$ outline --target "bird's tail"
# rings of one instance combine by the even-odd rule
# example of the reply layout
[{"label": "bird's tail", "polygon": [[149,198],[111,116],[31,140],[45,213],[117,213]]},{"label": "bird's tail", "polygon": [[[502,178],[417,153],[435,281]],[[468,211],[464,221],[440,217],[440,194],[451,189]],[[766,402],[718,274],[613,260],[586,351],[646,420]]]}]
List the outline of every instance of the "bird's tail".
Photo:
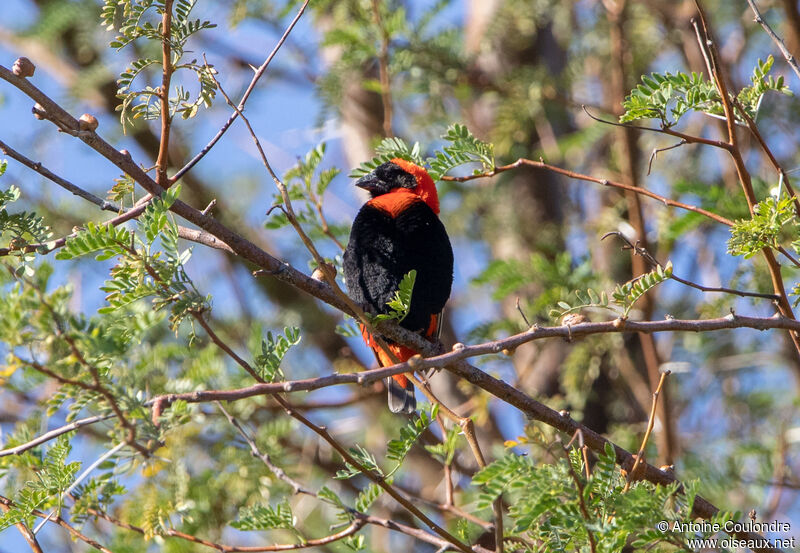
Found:
[{"label": "bird's tail", "polygon": [[[416,401],[414,387],[405,374],[398,374],[386,379],[386,383],[388,394],[388,403],[390,411],[396,413],[413,414],[416,410]],[[390,366],[394,364],[392,358],[383,350],[361,324],[362,336],[365,342],[373,351],[378,361],[381,366]],[[388,348],[399,362],[404,362],[418,353],[407,347],[393,343],[387,343]],[[441,315],[432,315],[429,327],[425,333],[426,337],[437,337],[440,330]]]},{"label": "bird's tail", "polygon": [[414,386],[405,375],[400,374],[387,378],[388,405],[391,412],[396,413],[413,414],[416,410],[416,402]]}]

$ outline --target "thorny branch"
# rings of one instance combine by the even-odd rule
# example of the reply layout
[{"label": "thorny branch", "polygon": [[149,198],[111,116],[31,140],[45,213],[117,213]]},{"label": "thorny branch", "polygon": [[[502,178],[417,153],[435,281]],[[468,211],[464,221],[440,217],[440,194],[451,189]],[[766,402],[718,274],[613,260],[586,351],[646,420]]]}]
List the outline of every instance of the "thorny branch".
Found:
[{"label": "thorny branch", "polygon": [[796,60],[786,46],[784,42],[773,30],[763,17],[755,1],[756,0],[746,0],[755,15],[754,21],[761,25],[764,30],[778,47],[784,57],[798,78],[800,80],[800,69]]}]

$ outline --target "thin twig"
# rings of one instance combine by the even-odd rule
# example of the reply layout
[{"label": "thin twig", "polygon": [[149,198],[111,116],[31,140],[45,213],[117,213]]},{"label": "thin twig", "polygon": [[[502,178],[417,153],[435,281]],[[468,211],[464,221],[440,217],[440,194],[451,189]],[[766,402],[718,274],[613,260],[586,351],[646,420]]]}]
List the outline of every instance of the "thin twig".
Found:
[{"label": "thin twig", "polygon": [[[767,299],[776,301],[780,298],[774,294],[751,292],[744,291],[723,287],[709,287],[681,278],[673,274],[669,275],[671,279],[683,284],[704,292],[713,292],[726,293],[743,297],[754,297]],[[621,239],[625,244],[622,249],[628,249],[633,251],[635,255],[642,256],[652,267],[664,266],[651,254],[648,251],[637,244],[633,244],[623,233],[616,231],[612,231],[604,235],[601,240],[605,239],[607,236],[614,235]]]},{"label": "thin twig", "polygon": [[685,139],[681,139],[679,142],[670,146],[659,148],[654,148],[649,158],[648,165],[647,173],[648,177],[651,173],[652,165],[656,158],[658,153],[668,151],[682,146],[688,143]]},{"label": "thin twig", "polygon": [[516,308],[520,314],[524,321],[527,328],[529,328],[532,326],[521,307],[520,302],[520,298],[518,297],[517,296],[515,306],[516,304]]},{"label": "thin twig", "polygon": [[172,15],[173,0],[164,0],[161,29],[162,35],[161,39],[162,47],[162,81],[159,93],[160,105],[161,133],[158,154],[156,163],[157,173],[157,183],[164,188],[168,188],[171,183],[167,174],[169,159],[169,143],[171,124],[171,119],[169,101],[170,85],[173,69],[171,49]]},{"label": "thin twig", "polygon": [[668,206],[676,207],[703,215],[713,220],[728,226],[732,226],[733,222],[725,217],[698,207],[682,203],[665,197],[643,188],[622,183],[607,179],[603,179],[586,175],[538,161],[522,158],[508,165],[496,167],[487,172],[457,177],[451,176],[443,176],[441,180],[463,182],[486,177],[492,177],[503,172],[516,169],[522,166],[527,166],[542,169],[566,176],[573,179],[586,181],[634,192],[659,201]]},{"label": "thin twig", "polygon": [[71,193],[84,199],[99,207],[103,210],[120,213],[120,207],[111,202],[102,199],[55,174],[46,168],[39,162],[35,162],[15,150],[2,141],[0,141],[0,152],[19,162],[50,180]]},{"label": "thin twig", "polygon": [[299,9],[297,13],[273,49],[265,60],[255,73],[236,108],[227,120],[208,144],[183,167],[170,178],[171,183],[177,181],[196,165],[214,146],[221,138],[227,130],[243,110],[250,95],[253,91],[258,81],[263,75],[271,62],[284,43],[304,12],[310,0],[305,0]]},{"label": "thin twig", "polygon": [[666,378],[671,372],[667,370],[662,372],[656,389],[652,396],[652,405],[646,431],[632,467],[628,474],[628,477],[623,492],[627,492],[631,484],[637,477],[637,471],[643,461],[645,448],[654,427],[655,422],[658,399],[663,387]]},{"label": "thin twig", "polygon": [[303,494],[317,497],[317,494],[308,490],[299,482],[293,479],[281,468],[274,464],[270,456],[266,453],[260,451],[254,439],[243,427],[240,422],[231,415],[224,407],[220,401],[215,402],[217,406],[230,423],[238,432],[249,446],[252,455],[262,461],[276,477],[285,482],[292,488],[295,494]]},{"label": "thin twig", "polygon": [[748,4],[754,13],[755,17],[754,20],[761,25],[764,30],[776,44],[786,60],[798,78],[800,80],[800,68],[796,60],[786,46],[784,42],[773,30],[763,17],[759,9],[754,0],[747,0]]}]

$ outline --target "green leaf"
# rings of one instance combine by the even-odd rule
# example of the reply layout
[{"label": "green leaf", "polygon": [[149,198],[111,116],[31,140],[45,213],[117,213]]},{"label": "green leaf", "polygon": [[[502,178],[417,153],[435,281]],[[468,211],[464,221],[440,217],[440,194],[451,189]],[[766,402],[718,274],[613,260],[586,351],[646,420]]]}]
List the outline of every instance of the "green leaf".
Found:
[{"label": "green leaf", "polygon": [[652,271],[616,287],[612,294],[612,301],[623,308],[623,316],[627,316],[634,305],[643,295],[656,286],[671,277],[672,273],[672,264],[670,260],[664,267],[659,266]]},{"label": "green leaf", "polygon": [[465,125],[455,124],[448,128],[442,138],[451,144],[435,152],[433,157],[428,158],[429,174],[435,181],[439,180],[451,170],[462,165],[476,163],[480,164],[481,171],[488,172],[495,168],[494,146],[478,139],[471,133]]},{"label": "green leaf", "polygon": [[282,335],[274,335],[268,331],[266,339],[261,341],[261,350],[259,354],[255,355],[255,367],[261,377],[268,382],[272,382],[279,379],[283,379],[284,375],[280,367],[284,357],[290,348],[298,344],[301,339],[300,329],[296,327],[285,327]]},{"label": "green leaf", "polygon": [[370,507],[377,499],[383,491],[381,487],[374,483],[372,483],[360,491],[355,502],[355,509],[360,512],[366,513]]},{"label": "green leaf", "polygon": [[386,458],[396,462],[396,467],[386,476],[391,476],[395,471],[399,469],[405,457],[416,442],[429,426],[435,417],[438,410],[437,406],[433,407],[430,417],[424,410],[400,430],[400,438],[389,440]]},{"label": "green leaf", "polygon": [[411,303],[412,295],[417,273],[415,269],[410,271],[404,275],[394,296],[387,304],[389,308],[389,312],[385,314],[379,314],[373,319],[376,321],[395,320],[401,323],[411,309]]},{"label": "green leaf", "polygon": [[358,168],[353,170],[349,176],[352,178],[359,178],[373,171],[379,166],[396,158],[403,159],[414,163],[418,165],[422,165],[423,161],[419,153],[419,145],[416,143],[411,147],[402,139],[395,137],[384,138],[376,148],[376,155],[372,160],[362,163]]},{"label": "green leaf", "polygon": [[248,507],[242,507],[239,512],[238,520],[231,523],[231,526],[237,529],[245,531],[259,530],[282,529],[296,531],[292,509],[286,500],[278,504],[274,507],[267,505],[256,505]]},{"label": "green leaf", "polygon": [[79,231],[75,236],[68,239],[65,245],[56,255],[56,259],[63,260],[71,259],[92,253],[102,252],[96,257],[100,260],[124,254],[126,246],[130,244],[131,234],[123,227],[114,227],[110,225],[98,225],[89,221],[86,228]]},{"label": "green leaf", "polygon": [[782,240],[788,240],[797,236],[800,228],[794,209],[794,204],[792,198],[786,197],[780,200],[771,196],[755,205],[752,218],[737,220],[730,229],[731,235],[727,245],[728,252],[732,255],[741,255],[746,259],[752,257],[765,248],[778,249]]},{"label": "green leaf", "polygon": [[[378,465],[376,459],[370,452],[360,445],[348,449],[351,456],[368,471],[370,471],[383,478],[384,474]],[[338,471],[335,477],[337,479],[349,479],[362,473],[359,469],[349,463],[345,462],[346,469]]]}]

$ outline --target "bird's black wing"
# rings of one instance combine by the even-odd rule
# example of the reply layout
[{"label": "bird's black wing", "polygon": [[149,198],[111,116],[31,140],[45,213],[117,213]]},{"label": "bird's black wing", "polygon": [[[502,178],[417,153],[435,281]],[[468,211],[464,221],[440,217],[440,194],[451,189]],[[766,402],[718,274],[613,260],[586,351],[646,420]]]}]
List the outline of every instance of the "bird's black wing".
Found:
[{"label": "bird's black wing", "polygon": [[368,204],[360,210],[354,221],[349,242],[344,255],[344,271],[349,292],[353,300],[365,306],[373,313],[383,313],[387,311],[386,303],[392,299],[404,275],[413,269],[417,271],[410,312],[400,325],[411,330],[426,330],[430,323],[430,317],[442,310],[450,294],[453,277],[453,257],[451,245],[443,225],[434,212],[423,201],[413,203],[395,217],[382,210]]},{"label": "bird's black wing", "polygon": [[427,330],[430,325],[430,316],[441,313],[450,295],[453,279],[453,251],[443,223],[425,202],[416,202],[397,216],[396,221],[400,243],[404,245],[400,252],[401,256],[400,267],[401,277],[413,269],[417,272],[411,303],[411,309],[400,325],[411,330]]}]

